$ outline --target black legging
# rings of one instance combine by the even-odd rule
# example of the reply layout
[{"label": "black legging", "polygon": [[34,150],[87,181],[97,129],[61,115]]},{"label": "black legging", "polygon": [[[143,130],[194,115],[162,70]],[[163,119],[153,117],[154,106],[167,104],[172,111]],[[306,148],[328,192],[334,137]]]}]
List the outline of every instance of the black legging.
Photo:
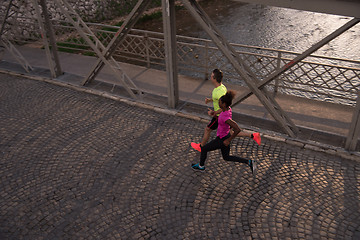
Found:
[{"label": "black legging", "polygon": [[230,145],[226,147],[223,143],[224,140],[230,137],[229,133],[227,136],[221,139],[218,137],[211,141],[207,144],[205,146],[201,147],[200,166],[204,166],[207,155],[208,152],[213,151],[217,149],[221,149],[221,152],[224,160],[229,161],[235,162],[239,162],[247,164],[249,163],[249,160],[247,159],[235,156],[230,156]]}]

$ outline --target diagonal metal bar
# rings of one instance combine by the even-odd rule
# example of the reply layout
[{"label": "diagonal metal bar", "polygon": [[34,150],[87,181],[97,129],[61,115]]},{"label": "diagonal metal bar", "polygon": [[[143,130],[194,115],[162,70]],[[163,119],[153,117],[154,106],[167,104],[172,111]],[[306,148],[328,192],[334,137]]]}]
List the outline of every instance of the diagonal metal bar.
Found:
[{"label": "diagonal metal bar", "polygon": [[[50,70],[52,77],[55,78],[61,75],[61,70],[57,54],[56,49],[54,49],[54,44],[52,45],[53,49],[52,52],[50,49],[48,36],[47,38],[47,32],[49,32],[49,26],[47,27],[48,31],[46,31],[45,25],[43,21],[42,15],[39,7],[39,3],[38,0],[32,0],[33,6],[35,10],[37,17],[41,34],[42,37],[46,55]],[[46,10],[46,5],[44,1],[45,0],[41,0],[42,4],[44,19],[46,19],[45,21],[48,25],[49,23],[50,25],[48,17],[46,18],[47,12],[45,12]],[[43,7],[45,4],[45,8]]]},{"label": "diagonal metal bar", "polygon": [[1,36],[0,39],[0,43],[2,43],[5,47],[16,60],[25,70],[27,72],[29,72],[33,70],[33,68],[25,58],[16,48],[8,39],[3,36]]},{"label": "diagonal metal bar", "polygon": [[45,31],[49,38],[49,42],[51,46],[51,56],[53,63],[54,61],[55,73],[55,77],[57,77],[63,74],[58,54],[58,50],[55,38],[55,35],[52,23],[51,22],[49,13],[46,4],[46,0],[39,0],[43,11],[43,14],[45,22]]},{"label": "diagonal metal bar", "polygon": [[[266,78],[259,84],[258,83],[257,88],[262,88],[276,78],[310,55],[314,52],[316,51],[326,44],[340,35],[357,24],[358,22],[359,24],[360,19],[356,18],[354,18],[328,36],[321,40],[317,43],[301,54],[285,65],[277,71],[270,75]],[[246,91],[241,95],[237,98],[235,100],[233,104],[233,106],[234,106],[243,101],[252,95],[254,93],[251,91]]]},{"label": "diagonal metal bar", "polygon": [[264,89],[260,89],[256,86],[259,81],[242,60],[237,53],[227,41],[221,34],[212,21],[201,8],[195,0],[182,0],[183,4],[189,11],[195,19],[208,34],[212,39],[213,41],[227,58],[237,72],[244,80],[252,92],[253,92],[275,120],[282,128],[286,133],[292,137],[296,136],[299,130],[291,120],[271,96]]},{"label": "diagonal metal bar", "polygon": [[4,20],[3,18],[2,23],[0,31],[0,35],[1,37],[5,28],[6,21],[8,17],[10,10],[10,9],[12,5],[13,0],[10,0],[7,8],[6,9],[5,15],[4,16]]},{"label": "diagonal metal bar", "polygon": [[[81,18],[74,10],[69,3],[65,0],[54,0],[60,10],[72,24],[76,28],[78,32],[94,51],[97,55],[106,65],[110,67],[115,77],[120,80],[123,84],[123,86],[132,98],[137,98],[137,97],[131,88],[126,84],[125,79],[132,81],[122,70],[120,66],[112,57],[106,58],[103,53],[106,49],[105,47]],[[135,92],[140,92],[136,87]]]},{"label": "diagonal metal bar", "polygon": [[178,75],[177,62],[177,50],[173,49],[177,49],[176,40],[176,33],[175,4],[175,0],[162,0],[162,7],[163,19],[164,33],[165,53],[166,75],[167,73],[168,87],[167,91],[168,93],[168,107],[174,108],[178,105],[179,99]]},{"label": "diagonal metal bar", "polygon": [[[103,52],[105,59],[109,59],[114,53],[116,49],[125,38],[135,24],[143,13],[148,7],[152,0],[139,0],[133,9],[119,29],[111,41]],[[90,82],[95,79],[95,78],[104,66],[104,61],[101,59],[99,59],[88,75],[81,84],[84,85]],[[134,87],[136,85],[131,82]]]},{"label": "diagonal metal bar", "polygon": [[4,36],[5,26],[7,22],[7,20],[9,16],[10,10],[12,6],[16,7],[18,7],[13,4],[13,0],[10,0],[5,13],[4,18],[2,21],[2,24],[0,32],[0,42],[15,59],[25,70],[27,72],[29,72],[33,70],[32,66],[31,66],[25,58],[8,39]]},{"label": "diagonal metal bar", "polygon": [[351,124],[348,135],[345,145],[345,149],[352,151],[356,150],[357,142],[358,144],[358,139],[360,135],[360,92],[359,90],[358,95],[356,106],[354,110]]}]

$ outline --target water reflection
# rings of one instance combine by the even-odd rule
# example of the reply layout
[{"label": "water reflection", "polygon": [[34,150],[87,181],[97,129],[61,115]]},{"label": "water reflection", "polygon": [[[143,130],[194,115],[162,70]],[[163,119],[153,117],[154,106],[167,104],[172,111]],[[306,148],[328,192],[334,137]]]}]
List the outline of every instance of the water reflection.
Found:
[{"label": "water reflection", "polygon": [[[216,11],[205,10],[228,40],[230,42],[259,46],[263,47],[302,52],[343,25],[351,19],[350,17],[318,13],[266,6],[255,4],[246,4],[235,2],[231,2]],[[360,59],[360,25],[358,24],[317,51],[315,54],[358,60]],[[188,34],[205,38],[209,38],[205,32],[197,30],[188,29]]]}]

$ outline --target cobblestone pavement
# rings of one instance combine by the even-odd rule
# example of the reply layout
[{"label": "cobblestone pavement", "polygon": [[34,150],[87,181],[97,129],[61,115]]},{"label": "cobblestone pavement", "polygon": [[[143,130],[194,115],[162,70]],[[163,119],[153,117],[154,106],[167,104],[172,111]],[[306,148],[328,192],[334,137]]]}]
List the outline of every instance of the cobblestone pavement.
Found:
[{"label": "cobblestone pavement", "polygon": [[255,179],[246,165],[226,162],[222,160],[220,152],[209,153],[206,172],[193,172],[189,165],[200,157],[188,144],[192,141],[198,141],[203,132],[204,124],[198,121],[168,115],[42,82],[1,74],[0,75],[0,239],[360,239],[360,165],[355,162],[266,139],[258,147],[251,139],[237,138],[232,142],[231,153],[257,160],[259,169]]}]

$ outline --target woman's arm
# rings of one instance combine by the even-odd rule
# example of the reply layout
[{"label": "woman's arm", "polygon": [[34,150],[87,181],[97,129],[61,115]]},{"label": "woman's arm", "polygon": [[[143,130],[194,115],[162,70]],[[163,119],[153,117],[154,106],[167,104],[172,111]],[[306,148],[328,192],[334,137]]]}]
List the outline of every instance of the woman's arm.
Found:
[{"label": "woman's arm", "polygon": [[235,121],[231,120],[233,119],[229,119],[224,122],[229,125],[234,131],[233,133],[228,139],[224,140],[224,145],[227,146],[228,146],[233,139],[239,134],[241,130]]},{"label": "woman's arm", "polygon": [[222,111],[221,107],[219,110],[215,111],[209,108],[208,109],[208,115],[214,117],[221,113]]}]

